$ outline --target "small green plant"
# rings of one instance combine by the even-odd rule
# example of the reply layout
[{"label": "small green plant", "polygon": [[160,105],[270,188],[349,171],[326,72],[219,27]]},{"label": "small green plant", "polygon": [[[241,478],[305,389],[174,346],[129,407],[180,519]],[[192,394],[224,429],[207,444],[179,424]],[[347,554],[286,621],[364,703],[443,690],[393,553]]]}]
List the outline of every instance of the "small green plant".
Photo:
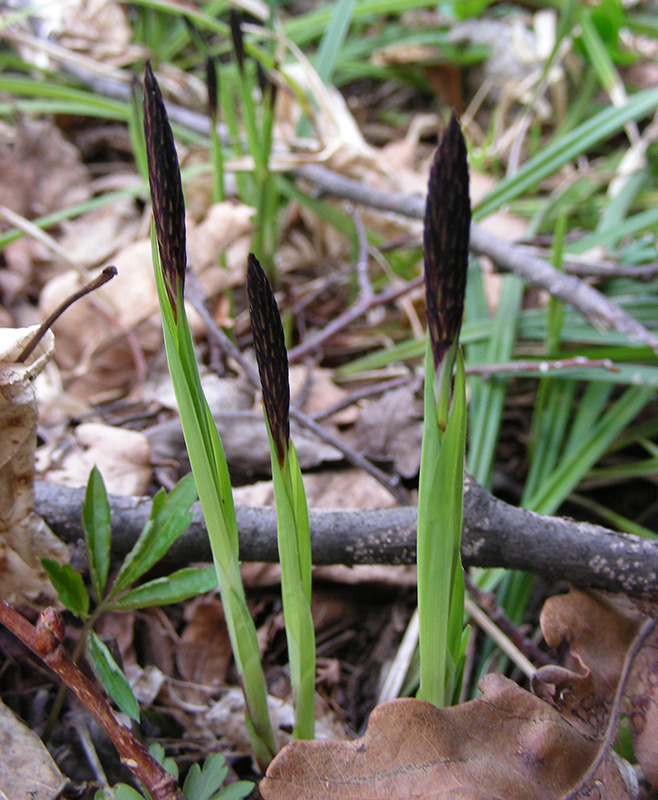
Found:
[{"label": "small green plant", "polygon": [[207,527],[230,639],[245,697],[247,727],[254,754],[261,767],[265,767],[276,753],[276,745],[268,709],[266,689],[255,626],[248,609],[240,573],[238,533],[228,468],[220,438],[203,392],[183,300],[186,265],[185,214],[180,172],[172,133],[159,86],[147,61],[144,85],[144,123],[150,187],[154,220],[153,258],[167,357],[178,404],[183,432]]},{"label": "small green plant", "polygon": [[62,565],[49,559],[42,559],[42,564],[61,601],[84,625],[74,656],[76,661],[84,650],[97,677],[120,708],[134,720],[139,721],[139,707],[126,678],[107,647],[92,629],[102,613],[158,606],[182,601],[214,587],[214,576],[207,571],[184,568],[167,576],[135,585],[162,557],[189,525],[191,519],[190,508],[197,495],[192,475],[184,477],[168,496],[162,490],[155,496],[150,516],[135,544],[122,563],[114,580],[108,582],[112,534],[108,499],[101,473],[94,466],[89,477],[83,510],[86,549],[93,592],[94,608],[82,576],[69,565]]},{"label": "small green plant", "polygon": [[[460,553],[463,505],[463,481],[466,423],[465,376],[459,341],[464,305],[470,223],[470,204],[466,146],[457,120],[453,115],[436,152],[430,174],[424,232],[424,251],[428,328],[425,365],[425,413],[419,483],[417,542],[420,672],[419,697],[441,707],[447,705],[459,692],[468,632],[463,630],[464,584]],[[456,374],[453,388],[453,368],[456,363]]]},{"label": "small green plant", "polygon": [[[241,800],[252,792],[254,785],[251,781],[238,781],[223,787],[228,771],[225,759],[221,754],[212,754],[205,761],[202,768],[197,764],[192,765],[183,784],[183,792],[187,800]],[[140,792],[126,784],[119,784],[111,789],[97,791],[93,800],[150,800],[151,796],[143,787]],[[166,757],[162,745],[156,744],[150,748],[151,755],[171,774],[178,780],[179,776],[177,764],[173,759]]]},{"label": "small green plant", "polygon": [[315,710],[315,637],[311,606],[311,546],[307,504],[301,472],[294,445],[290,438],[289,411],[290,396],[287,359],[282,322],[271,286],[257,259],[250,253],[247,278],[252,332],[264,400],[266,421],[269,436],[277,518],[279,555],[281,566],[283,607],[296,718],[292,737],[310,739],[314,736]]}]

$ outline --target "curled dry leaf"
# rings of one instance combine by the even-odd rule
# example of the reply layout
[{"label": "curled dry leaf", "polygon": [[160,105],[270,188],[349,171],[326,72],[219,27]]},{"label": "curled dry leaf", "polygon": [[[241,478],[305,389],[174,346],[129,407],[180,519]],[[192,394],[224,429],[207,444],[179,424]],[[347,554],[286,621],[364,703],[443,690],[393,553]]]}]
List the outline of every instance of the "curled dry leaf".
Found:
[{"label": "curled dry leaf", "polygon": [[37,407],[32,381],[44,368],[54,349],[54,335],[49,331],[24,364],[16,360],[39,326],[24,329],[0,329],[0,594],[9,602],[26,599],[47,602],[54,599],[53,590],[41,567],[39,559],[45,557],[62,561],[68,561],[68,549],[54,535],[34,512],[34,490]]},{"label": "curled dry leaf", "polygon": [[[601,737],[608,719],[626,653],[642,621],[642,614],[626,597],[588,593],[573,588],[569,594],[552,597],[545,604],[541,617],[541,624],[545,639],[554,649],[564,654],[565,666],[543,667],[536,673],[533,683],[534,691],[549,702],[584,735]],[[629,704],[628,712],[630,720],[635,754],[651,786],[658,786],[658,637],[655,631],[647,640],[634,661],[625,691]],[[642,609],[654,617],[658,612],[654,606]]]},{"label": "curled dry leaf", "polygon": [[[490,674],[481,683],[483,698],[442,710],[430,704],[412,699],[390,701],[374,709],[365,736],[353,742],[320,741],[291,743],[273,761],[259,787],[265,800],[375,800],[430,799],[471,800],[557,800],[578,784],[599,749],[597,743],[579,733],[550,706],[502,676]],[[592,782],[577,797],[595,796],[601,800],[623,800],[631,797],[611,756],[604,761]]]}]

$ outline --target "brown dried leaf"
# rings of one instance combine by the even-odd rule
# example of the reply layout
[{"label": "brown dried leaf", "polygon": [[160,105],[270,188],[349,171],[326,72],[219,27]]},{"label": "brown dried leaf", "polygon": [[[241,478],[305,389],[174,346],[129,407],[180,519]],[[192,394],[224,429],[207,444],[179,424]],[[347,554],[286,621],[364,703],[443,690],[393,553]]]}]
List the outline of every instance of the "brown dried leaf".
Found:
[{"label": "brown dried leaf", "polygon": [[[565,655],[565,667],[542,667],[536,674],[532,684],[535,692],[549,702],[576,727],[586,735],[600,737],[603,733],[626,653],[637,632],[643,616],[626,597],[587,593],[573,588],[569,594],[549,598],[542,611],[541,624],[545,639],[552,647]],[[658,635],[655,631],[649,637],[635,659],[627,684],[625,694],[630,703],[629,712],[635,753],[651,785],[658,785]],[[648,613],[656,615],[656,608],[647,608]]]},{"label": "brown dried leaf", "polygon": [[[411,699],[390,701],[374,709],[365,736],[353,742],[320,741],[291,743],[273,761],[259,787],[265,800],[349,800],[400,800],[414,797],[423,800],[541,800],[556,800],[577,785],[597,753],[597,743],[581,735],[551,707],[502,676],[490,674],[481,682],[482,698],[448,709],[438,709],[431,704]],[[590,785],[577,796],[584,798],[595,787],[599,800],[631,799],[612,757],[606,758]]]},{"label": "brown dried leaf", "polygon": [[616,690],[625,655],[636,633],[639,616],[637,612],[624,614],[608,600],[573,588],[570,593],[549,598],[543,608],[540,619],[545,641],[555,650],[564,655],[564,666],[550,666],[539,669],[532,684],[535,692],[553,705],[556,709],[585,735],[600,737],[603,733],[610,711],[610,703]]},{"label": "brown dried leaf", "polygon": [[185,613],[187,624],[181,637],[181,646],[177,649],[176,659],[181,675],[188,681],[205,686],[217,686],[225,683],[227,671],[231,661],[232,653],[222,605],[218,598],[204,597],[196,600],[186,606]]},{"label": "brown dried leaf", "polygon": [[385,393],[381,398],[369,404],[362,412],[356,424],[356,442],[358,449],[371,459],[393,461],[396,472],[406,478],[410,478],[418,474],[420,462],[420,447],[422,439],[422,402],[417,398],[413,387],[406,386]]},{"label": "brown dried leaf", "polygon": [[62,561],[68,561],[68,550],[34,513],[34,490],[37,407],[32,380],[45,366],[53,351],[55,338],[49,331],[24,364],[16,361],[22,350],[39,326],[25,329],[0,329],[0,594],[10,602],[26,599],[46,601],[54,599],[54,592],[40,565],[40,557],[46,557]]},{"label": "brown dried leaf", "polygon": [[0,700],[0,753],[2,753],[2,769],[0,769],[0,798],[16,798],[23,797],[32,800],[54,800],[59,797],[67,783],[39,736],[16,717]]},{"label": "brown dried leaf", "polygon": [[[118,273],[115,279],[98,291],[76,302],[53,326],[57,341],[56,361],[62,372],[68,393],[85,400],[96,400],[118,392],[123,394],[134,384],[136,375],[136,350],[145,358],[155,352],[161,345],[160,321],[157,315],[157,296],[151,261],[151,245],[149,240],[138,240],[120,251],[114,260]],[[44,286],[40,298],[40,312],[44,318],[57,307],[60,302],[80,287],[84,280],[77,272],[71,270],[55,277]]]},{"label": "brown dried leaf", "polygon": [[6,206],[14,212],[30,219],[83,202],[91,196],[90,179],[86,167],[82,164],[79,151],[69,142],[65,140],[60,131],[51,122],[30,120],[18,115],[14,142],[0,140],[0,173],[3,177],[0,186],[0,205]]},{"label": "brown dried leaf", "polygon": [[[102,474],[108,493],[138,496],[146,494],[152,472],[150,448],[145,434],[98,423],[84,423],[75,429],[75,442],[58,464],[48,470],[48,478],[54,482],[70,486],[86,485],[91,468],[96,465]],[[46,452],[42,456],[44,462],[48,456]]]}]

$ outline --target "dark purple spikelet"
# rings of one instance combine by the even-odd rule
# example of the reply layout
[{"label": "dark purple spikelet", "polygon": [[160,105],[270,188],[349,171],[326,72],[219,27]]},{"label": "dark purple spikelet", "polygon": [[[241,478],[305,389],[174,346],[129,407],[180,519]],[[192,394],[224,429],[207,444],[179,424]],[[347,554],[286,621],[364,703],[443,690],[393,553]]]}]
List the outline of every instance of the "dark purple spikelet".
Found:
[{"label": "dark purple spikelet", "polygon": [[454,341],[458,338],[462,322],[467,271],[471,215],[466,144],[457,119],[453,114],[436,151],[430,173],[424,225],[424,252],[427,312],[435,370],[439,367]]},{"label": "dark purple spikelet", "polygon": [[215,60],[213,56],[209,54],[206,60],[206,80],[208,95],[208,108],[209,114],[212,120],[217,119],[218,109],[219,88],[218,79],[218,75]]},{"label": "dark purple spikelet", "polygon": [[279,464],[282,468],[289,443],[289,416],[290,394],[288,372],[288,360],[282,323],[277,304],[270,283],[254,254],[249,254],[247,276],[247,284],[251,325],[266,414],[276,447]]},{"label": "dark purple spikelet", "polygon": [[172,307],[175,321],[177,321],[177,298],[179,285],[182,294],[185,279],[186,259],[186,244],[185,211],[179,165],[172,132],[161,93],[149,62],[146,61],[143,98],[144,124],[149,180],[156,234],[166,290]]},{"label": "dark purple spikelet", "polygon": [[229,22],[232,40],[238,66],[241,73],[244,73],[244,37],[241,25],[241,18],[239,12],[234,8],[232,8],[229,17]]}]

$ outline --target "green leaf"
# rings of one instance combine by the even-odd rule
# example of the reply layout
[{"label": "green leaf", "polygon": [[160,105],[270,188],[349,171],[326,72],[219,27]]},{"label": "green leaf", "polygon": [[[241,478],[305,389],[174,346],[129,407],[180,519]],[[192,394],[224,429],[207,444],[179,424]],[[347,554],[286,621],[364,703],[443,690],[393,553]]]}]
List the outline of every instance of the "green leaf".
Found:
[{"label": "green leaf", "polygon": [[112,789],[116,800],[144,800],[144,795],[126,784],[118,784]]},{"label": "green leaf", "polygon": [[188,527],[193,517],[189,510],[197,496],[196,487],[192,473],[182,478],[166,498],[163,491],[158,492],[154,499],[150,517],[135,544],[125,559],[114,582],[110,596],[114,598],[137,580],[156,564]]},{"label": "green leaf", "polygon": [[111,547],[111,534],[110,511],[106,490],[102,477],[95,465],[91,471],[88,481],[83,509],[83,525],[85,533],[92,585],[98,602],[102,599],[109,571]]},{"label": "green leaf", "polygon": [[210,566],[203,568],[187,567],[166,576],[148,582],[137,587],[106,606],[108,610],[114,608],[124,610],[146,608],[181,602],[212,590],[217,587],[217,575],[214,567]]},{"label": "green leaf", "polygon": [[89,638],[87,653],[89,662],[95,674],[106,690],[122,711],[129,715],[134,721],[139,722],[140,714],[139,706],[125,675],[118,666],[107,647],[93,630]]},{"label": "green leaf", "polygon": [[205,760],[202,770],[197,763],[191,766],[183,787],[183,792],[189,800],[209,800],[217,793],[225,779],[228,771],[225,758],[220,754],[212,754]]},{"label": "green leaf", "polygon": [[81,620],[86,620],[89,612],[89,597],[82,576],[67,564],[62,565],[50,559],[42,558],[41,563],[53,586],[56,590],[60,601]]},{"label": "green leaf", "polygon": [[[419,482],[417,540],[419,630],[421,682],[419,697],[441,707],[451,700],[459,668],[459,653],[462,642],[456,643],[455,620],[463,611],[463,580],[459,550],[463,507],[463,473],[466,421],[466,409],[462,358],[458,354],[453,403],[445,432],[442,436],[437,424],[434,388],[434,372],[429,335],[426,346],[425,414]],[[462,606],[458,612],[460,597]]]},{"label": "green leaf", "polygon": [[172,775],[178,780],[179,776],[179,770],[176,762],[172,757],[167,756],[163,746],[159,743],[155,743],[149,746],[149,753],[168,773]]},{"label": "green leaf", "polygon": [[211,800],[241,800],[251,794],[254,788],[254,783],[247,781],[237,781],[223,788],[220,792],[211,798]]}]

